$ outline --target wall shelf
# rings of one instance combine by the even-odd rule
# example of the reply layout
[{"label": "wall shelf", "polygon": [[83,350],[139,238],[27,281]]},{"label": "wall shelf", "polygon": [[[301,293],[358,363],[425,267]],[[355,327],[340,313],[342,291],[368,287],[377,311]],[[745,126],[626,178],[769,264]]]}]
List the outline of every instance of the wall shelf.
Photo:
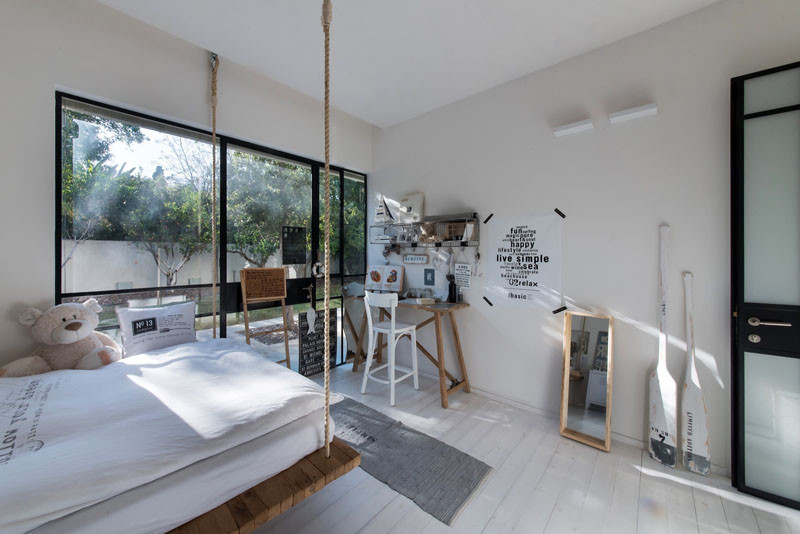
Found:
[{"label": "wall shelf", "polygon": [[426,217],[420,222],[404,224],[388,223],[372,225],[369,229],[369,239],[371,244],[417,248],[466,247],[479,247],[479,230],[480,222],[476,213],[470,212],[462,214]]}]

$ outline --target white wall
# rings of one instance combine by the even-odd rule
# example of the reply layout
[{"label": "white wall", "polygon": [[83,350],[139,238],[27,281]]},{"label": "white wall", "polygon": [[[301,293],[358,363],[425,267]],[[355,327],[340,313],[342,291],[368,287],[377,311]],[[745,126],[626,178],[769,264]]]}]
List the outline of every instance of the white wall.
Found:
[{"label": "white wall", "polygon": [[[665,221],[672,225],[669,302],[671,307],[669,368],[680,383],[685,362],[681,271],[695,272],[696,341],[702,364],[699,370],[711,416],[713,462],[723,468],[729,465],[730,407],[729,99],[730,77],[800,60],[800,4],[795,0],[728,1],[721,3],[543,71],[525,77],[376,133],[370,191],[395,195],[424,190],[427,215],[476,209],[480,215],[546,212],[558,207],[566,213],[564,278],[566,294],[575,306],[613,314],[616,319],[613,431],[640,441],[646,437],[647,373],[656,361],[658,224]],[[475,387],[553,413],[559,405],[562,318],[544,310],[518,311],[487,306],[482,300],[484,278],[475,279],[466,297],[472,307],[460,315],[460,329],[471,380]],[[608,113],[653,101],[659,105],[659,116],[610,127]],[[597,122],[595,132],[559,139],[554,138],[551,128],[589,116]],[[372,247],[370,261],[381,261],[380,252]],[[422,343],[433,344],[429,332]]]},{"label": "white wall", "polygon": [[[0,327],[0,364],[27,353],[31,345],[27,331],[16,323],[16,315],[24,306],[48,306],[53,304],[54,278],[54,94],[56,86],[198,126],[209,127],[209,72],[207,52],[90,0],[2,0],[0,10],[0,48],[5,62],[0,87],[0,107],[5,125],[0,131],[0,182],[5,190],[0,197],[0,241],[3,259],[0,263],[1,298]],[[222,58],[220,68],[218,130],[261,144],[320,159],[323,153],[322,104]],[[333,114],[333,162],[361,171],[370,171],[373,126],[336,110]],[[288,53],[272,50],[264,53]]]}]

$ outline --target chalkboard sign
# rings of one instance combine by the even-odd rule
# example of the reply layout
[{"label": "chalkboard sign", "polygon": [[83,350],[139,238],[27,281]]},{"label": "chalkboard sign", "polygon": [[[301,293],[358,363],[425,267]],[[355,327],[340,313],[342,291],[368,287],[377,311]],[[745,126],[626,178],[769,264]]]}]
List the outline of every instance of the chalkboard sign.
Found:
[{"label": "chalkboard sign", "polygon": [[285,280],[286,272],[284,268],[247,268],[240,271],[243,295],[243,299],[250,302],[263,299],[281,299],[286,297],[286,282]]},{"label": "chalkboard sign", "polygon": [[306,227],[282,226],[282,261],[283,265],[305,264],[307,256],[306,253]]},{"label": "chalkboard sign", "polygon": [[[315,324],[315,331],[312,335],[308,333],[308,322],[306,313],[299,314],[299,330],[300,334],[299,347],[299,373],[307,377],[324,371],[324,312],[317,312]],[[330,327],[330,361],[332,366],[336,363],[337,345],[338,317],[335,310],[331,310],[329,323]]]}]

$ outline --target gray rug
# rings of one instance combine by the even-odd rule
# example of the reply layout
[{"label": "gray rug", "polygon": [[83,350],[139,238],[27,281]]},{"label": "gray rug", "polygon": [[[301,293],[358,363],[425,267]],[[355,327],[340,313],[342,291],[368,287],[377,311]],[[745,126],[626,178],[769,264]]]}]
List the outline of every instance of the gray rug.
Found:
[{"label": "gray rug", "polygon": [[455,448],[386,416],[379,412],[351,399],[347,398],[331,407],[337,436],[348,443],[361,454],[361,467],[374,477],[415,502],[420,508],[445,524],[450,525],[459,511],[490,471],[490,466]]}]

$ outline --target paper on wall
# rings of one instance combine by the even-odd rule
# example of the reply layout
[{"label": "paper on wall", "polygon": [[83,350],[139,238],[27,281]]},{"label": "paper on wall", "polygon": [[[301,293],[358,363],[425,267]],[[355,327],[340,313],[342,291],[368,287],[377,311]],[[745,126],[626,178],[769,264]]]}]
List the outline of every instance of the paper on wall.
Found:
[{"label": "paper on wall", "polygon": [[562,231],[563,219],[555,213],[536,215],[495,217],[486,225],[488,232],[487,261],[487,297],[495,305],[529,306],[542,305],[554,308],[560,306],[562,286],[561,264],[562,260]]},{"label": "paper on wall", "polygon": [[456,285],[465,288],[469,288],[470,284],[472,271],[472,267],[470,264],[462,263],[456,263],[454,272]]},{"label": "paper on wall", "polygon": [[404,267],[395,265],[369,265],[365,281],[365,289],[371,291],[383,291],[400,292],[403,287]]}]

